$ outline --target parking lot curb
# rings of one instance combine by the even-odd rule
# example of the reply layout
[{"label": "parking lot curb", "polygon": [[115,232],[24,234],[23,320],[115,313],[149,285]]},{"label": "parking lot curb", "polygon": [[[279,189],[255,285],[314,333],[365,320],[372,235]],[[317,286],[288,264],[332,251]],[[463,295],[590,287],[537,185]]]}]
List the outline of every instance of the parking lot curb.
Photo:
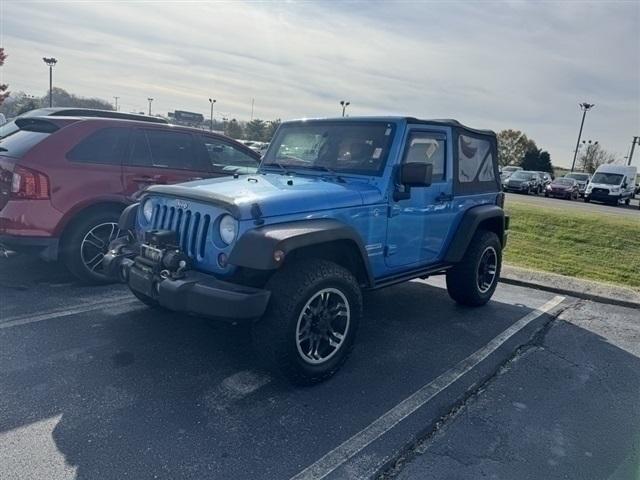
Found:
[{"label": "parking lot curb", "polygon": [[537,289],[607,304],[633,308],[640,308],[640,293],[630,288],[570,277],[562,275],[507,265],[503,264],[500,281],[507,284]]}]

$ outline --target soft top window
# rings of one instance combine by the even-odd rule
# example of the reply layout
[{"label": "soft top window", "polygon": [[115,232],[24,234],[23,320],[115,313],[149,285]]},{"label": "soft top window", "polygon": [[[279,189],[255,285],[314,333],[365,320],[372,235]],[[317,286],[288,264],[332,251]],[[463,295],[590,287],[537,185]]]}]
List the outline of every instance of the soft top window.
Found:
[{"label": "soft top window", "polygon": [[456,190],[461,193],[480,193],[498,190],[498,175],[495,138],[464,133],[458,134],[454,156],[456,160]]}]

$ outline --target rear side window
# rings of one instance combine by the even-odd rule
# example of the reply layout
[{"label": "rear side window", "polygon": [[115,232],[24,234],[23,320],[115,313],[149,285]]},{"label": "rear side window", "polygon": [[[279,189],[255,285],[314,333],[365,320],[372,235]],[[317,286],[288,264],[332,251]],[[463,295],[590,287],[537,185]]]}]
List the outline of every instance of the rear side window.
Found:
[{"label": "rear side window", "polygon": [[436,182],[444,180],[445,168],[445,143],[444,138],[440,135],[424,132],[415,132],[410,135],[407,147],[407,152],[404,161],[406,163],[424,163],[433,165],[433,172],[432,181]]},{"label": "rear side window", "polygon": [[0,155],[5,155],[17,158],[21,158],[25,154],[32,148],[50,135],[50,133],[29,131],[27,130],[19,130],[14,133],[0,140]]},{"label": "rear side window", "polygon": [[462,193],[479,193],[496,190],[498,188],[496,159],[494,154],[495,146],[485,137],[478,137],[459,133],[457,141],[457,169],[456,182],[457,190]]},{"label": "rear side window", "polygon": [[94,132],[84,139],[68,152],[67,157],[71,161],[83,163],[90,163],[116,165],[121,165],[125,157],[130,133],[129,129],[123,128],[106,128]]},{"label": "rear side window", "polygon": [[135,133],[129,163],[134,166],[191,170],[205,170],[197,155],[193,137],[190,133],[161,130],[139,130]]},{"label": "rear side window", "polygon": [[206,156],[213,170],[220,173],[256,173],[258,165],[258,160],[254,157],[227,143],[217,138],[206,136],[201,136],[205,148]]}]

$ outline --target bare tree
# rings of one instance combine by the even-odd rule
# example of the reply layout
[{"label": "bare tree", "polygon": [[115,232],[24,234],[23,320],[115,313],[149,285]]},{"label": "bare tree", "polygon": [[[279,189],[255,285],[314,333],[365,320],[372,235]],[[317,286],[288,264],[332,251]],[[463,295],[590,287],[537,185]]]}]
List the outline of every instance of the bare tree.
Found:
[{"label": "bare tree", "polygon": [[581,167],[582,171],[593,174],[600,165],[614,163],[616,160],[616,155],[603,149],[599,143],[588,144],[585,150],[582,152],[578,163]]}]

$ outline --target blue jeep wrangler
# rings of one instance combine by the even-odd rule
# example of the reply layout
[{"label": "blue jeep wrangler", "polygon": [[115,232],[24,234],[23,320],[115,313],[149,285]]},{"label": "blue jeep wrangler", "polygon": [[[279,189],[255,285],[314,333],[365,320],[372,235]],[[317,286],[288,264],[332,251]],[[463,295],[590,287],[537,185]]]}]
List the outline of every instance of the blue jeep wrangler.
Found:
[{"label": "blue jeep wrangler", "polygon": [[499,277],[508,228],[497,163],[496,136],[492,131],[470,129],[453,120],[422,120],[400,117],[303,120],[282,123],[275,135],[257,173],[149,188],[139,203],[124,210],[119,227],[130,232],[128,238],[113,243],[104,263],[111,275],[128,284],[132,292],[148,305],[236,322],[250,322],[257,349],[295,383],[314,383],[330,377],[343,364],[352,348],[362,311],[362,289],[376,289],[416,278],[445,274],[449,296],[462,305],[481,306],[491,298]]}]

